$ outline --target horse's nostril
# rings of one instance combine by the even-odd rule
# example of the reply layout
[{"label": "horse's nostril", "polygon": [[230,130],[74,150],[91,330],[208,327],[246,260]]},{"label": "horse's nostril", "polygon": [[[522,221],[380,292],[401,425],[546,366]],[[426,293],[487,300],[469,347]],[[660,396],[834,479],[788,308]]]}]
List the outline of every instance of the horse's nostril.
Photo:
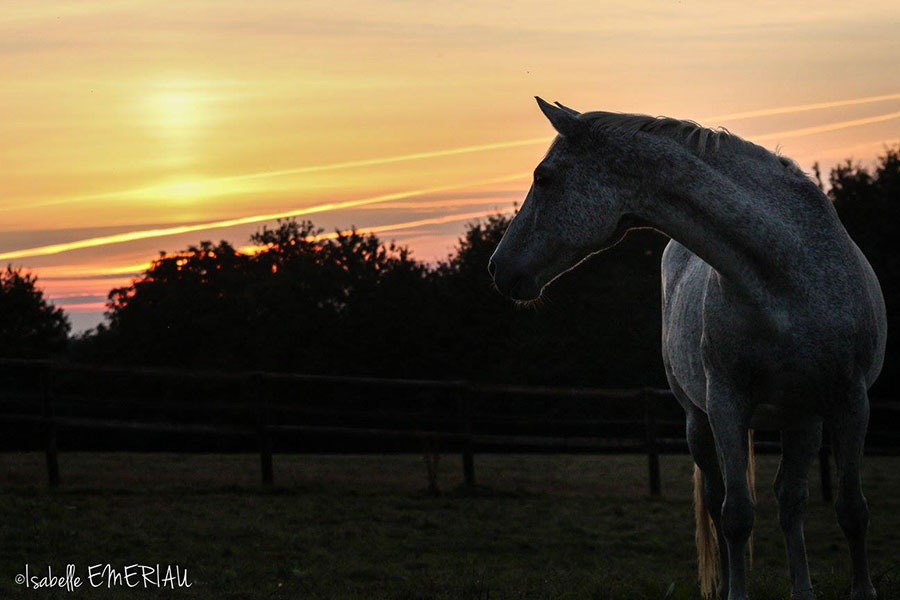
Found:
[{"label": "horse's nostril", "polygon": [[492,278],[495,277],[496,271],[496,265],[494,261],[493,260],[489,260],[488,269],[489,273]]}]

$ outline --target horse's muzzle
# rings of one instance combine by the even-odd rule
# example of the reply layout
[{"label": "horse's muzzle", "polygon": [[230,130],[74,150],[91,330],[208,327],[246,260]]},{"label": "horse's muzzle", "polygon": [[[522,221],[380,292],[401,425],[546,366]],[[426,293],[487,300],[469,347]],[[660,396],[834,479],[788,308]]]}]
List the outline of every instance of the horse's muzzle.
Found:
[{"label": "horse's muzzle", "polygon": [[500,265],[492,258],[488,265],[488,270],[498,290],[504,295],[513,299],[523,301],[533,300],[539,297],[541,293],[541,287],[533,276],[516,264]]}]

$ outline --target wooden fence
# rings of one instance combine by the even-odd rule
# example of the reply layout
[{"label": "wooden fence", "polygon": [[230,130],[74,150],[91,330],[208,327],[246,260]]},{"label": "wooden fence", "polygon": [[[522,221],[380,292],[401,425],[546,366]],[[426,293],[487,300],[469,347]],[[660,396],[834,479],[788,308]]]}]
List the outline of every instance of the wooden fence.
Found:
[{"label": "wooden fence", "polygon": [[[43,433],[49,486],[59,486],[59,430],[78,430],[254,438],[258,448],[262,485],[274,484],[273,456],[277,440],[350,439],[421,443],[423,448],[450,447],[461,454],[464,482],[469,486],[476,484],[475,451],[534,452],[640,453],[647,456],[649,494],[661,496],[660,453],[686,453],[682,420],[665,417],[680,410],[669,391],[649,388],[618,390],[583,388],[494,385],[461,381],[396,379],[251,372],[237,373],[92,366],[60,362],[1,359],[0,370],[14,379],[0,388],[0,422],[10,429],[28,426]],[[309,385],[332,391],[353,387],[369,397],[401,397],[412,394],[425,399],[439,398],[441,411],[426,407],[418,412],[311,409],[302,393]],[[618,403],[627,413],[627,418],[608,417],[593,420],[576,411],[575,419],[546,418],[539,415],[490,416],[475,406],[476,400],[488,397],[516,406],[532,398],[543,398],[556,405],[567,401],[590,407],[594,403]],[[131,400],[115,394],[113,417],[100,415],[95,406],[104,381],[123,377],[140,380],[150,390],[146,399]],[[190,381],[222,386],[211,398],[200,394],[183,404],[169,401],[173,389],[188,390]],[[823,498],[831,499],[831,479],[827,444],[819,455]],[[757,451],[770,452],[780,449],[777,441],[756,440]],[[622,433],[574,434],[576,428],[591,430],[606,427]],[[897,454],[900,447],[882,443],[876,454]],[[163,416],[142,417],[142,409],[164,410]],[[171,416],[193,409],[201,411],[190,419]],[[212,419],[212,414],[235,414],[230,420]],[[524,434],[510,428],[541,428]],[[447,412],[448,403],[455,404],[455,415]],[[72,380],[81,386],[74,395]],[[900,415],[896,405],[886,409]]]}]

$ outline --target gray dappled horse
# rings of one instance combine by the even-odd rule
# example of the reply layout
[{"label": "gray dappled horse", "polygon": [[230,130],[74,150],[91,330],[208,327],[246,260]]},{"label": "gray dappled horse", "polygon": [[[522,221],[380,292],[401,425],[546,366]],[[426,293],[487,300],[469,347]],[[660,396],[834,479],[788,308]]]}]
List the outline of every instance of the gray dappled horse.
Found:
[{"label": "gray dappled horse", "polygon": [[[839,479],[835,512],[849,544],[852,567],[852,600],[875,598],[866,558],[867,504],[861,489],[860,468],[869,413],[867,390],[881,370],[886,338],[885,306],[877,278],[822,191],[791,161],[721,130],[713,131],[688,121],[604,112],[583,113],[537,100],[558,134],[537,169],[527,197],[492,256],[489,269],[499,291],[517,300],[535,300],[550,281],[591,255],[616,243],[632,227],[652,227],[672,237],[662,257],[663,303],[663,357],[669,384],[686,411],[688,445],[701,476],[694,479],[718,535],[698,535],[698,546],[724,538],[717,551],[699,547],[703,592],[708,595],[715,584],[722,599],[746,600],[745,550],[753,523],[753,507],[748,479],[748,432],[755,427],[781,430],[783,458],[774,484],[786,545],[794,599],[813,599],[801,519],[808,494],[807,473],[821,443],[822,421],[830,426]],[[710,518],[697,519],[701,528]]]}]

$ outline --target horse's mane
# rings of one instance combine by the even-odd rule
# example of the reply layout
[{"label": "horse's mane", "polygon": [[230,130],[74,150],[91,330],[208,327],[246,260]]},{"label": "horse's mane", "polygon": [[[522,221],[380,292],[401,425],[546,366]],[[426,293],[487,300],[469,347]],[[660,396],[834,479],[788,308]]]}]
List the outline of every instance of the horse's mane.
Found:
[{"label": "horse's mane", "polygon": [[582,113],[578,119],[589,122],[594,131],[611,131],[631,135],[643,131],[675,140],[699,156],[703,155],[711,145],[713,152],[726,148],[739,152],[746,152],[752,155],[770,157],[794,174],[805,177],[807,176],[792,159],[777,154],[733,134],[723,127],[716,129],[710,129],[690,120],[683,120],[662,116],[656,117],[640,114],[618,113],[602,111]]}]

